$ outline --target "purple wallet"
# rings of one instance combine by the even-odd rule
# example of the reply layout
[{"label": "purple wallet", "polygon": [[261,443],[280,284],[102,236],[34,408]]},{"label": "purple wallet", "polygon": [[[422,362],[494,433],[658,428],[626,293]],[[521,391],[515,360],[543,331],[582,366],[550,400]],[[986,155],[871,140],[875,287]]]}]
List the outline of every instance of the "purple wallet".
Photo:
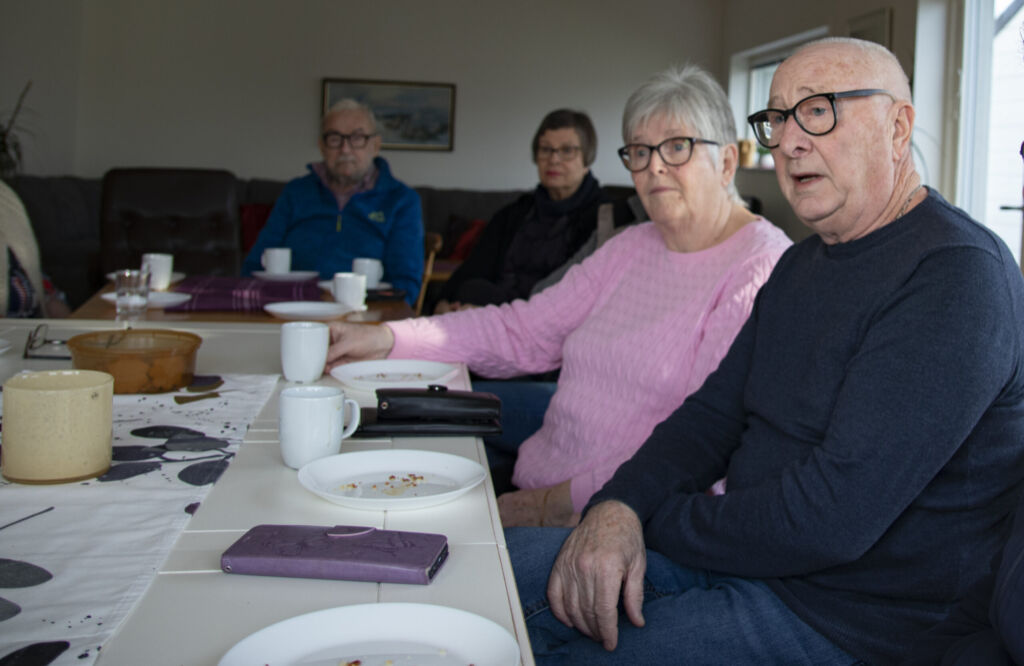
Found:
[{"label": "purple wallet", "polygon": [[247,532],[226,550],[221,557],[221,568],[226,573],[397,583],[428,584],[448,557],[447,539],[443,534],[382,530],[371,527],[349,526],[258,525]]}]

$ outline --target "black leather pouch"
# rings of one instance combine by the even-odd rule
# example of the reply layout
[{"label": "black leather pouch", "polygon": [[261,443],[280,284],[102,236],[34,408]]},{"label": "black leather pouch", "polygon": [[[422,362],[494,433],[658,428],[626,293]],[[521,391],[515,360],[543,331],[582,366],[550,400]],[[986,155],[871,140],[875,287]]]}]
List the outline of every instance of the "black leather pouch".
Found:
[{"label": "black leather pouch", "polygon": [[469,434],[473,435],[496,434],[501,432],[500,415],[500,399],[491,393],[455,390],[450,390],[443,386],[432,385],[426,389],[378,389],[376,393],[378,401],[376,409],[363,409],[361,413],[361,424],[356,433],[367,436],[378,435],[414,435],[431,436],[451,434]]}]

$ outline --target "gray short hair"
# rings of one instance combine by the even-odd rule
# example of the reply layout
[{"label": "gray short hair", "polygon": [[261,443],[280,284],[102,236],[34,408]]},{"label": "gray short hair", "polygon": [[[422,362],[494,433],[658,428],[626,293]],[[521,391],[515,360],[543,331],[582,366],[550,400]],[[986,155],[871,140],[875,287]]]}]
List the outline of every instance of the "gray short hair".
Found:
[{"label": "gray short hair", "polygon": [[377,123],[375,115],[369,106],[354,99],[350,98],[344,98],[333,103],[321,119],[321,131],[323,131],[324,121],[332,115],[336,113],[348,111],[361,111],[365,113],[369,121],[371,132],[376,132]]},{"label": "gray short hair", "polygon": [[[669,68],[653,76],[634,91],[627,101],[623,115],[622,126],[623,141],[628,144],[636,129],[656,116],[662,114],[689,125],[698,138],[712,140],[723,146],[737,142],[737,134],[732,110],[724,90],[710,74],[696,65],[689,64],[682,66]],[[742,201],[732,181],[727,190],[734,200]],[[720,158],[720,151],[714,146],[709,146],[716,161]]]}]

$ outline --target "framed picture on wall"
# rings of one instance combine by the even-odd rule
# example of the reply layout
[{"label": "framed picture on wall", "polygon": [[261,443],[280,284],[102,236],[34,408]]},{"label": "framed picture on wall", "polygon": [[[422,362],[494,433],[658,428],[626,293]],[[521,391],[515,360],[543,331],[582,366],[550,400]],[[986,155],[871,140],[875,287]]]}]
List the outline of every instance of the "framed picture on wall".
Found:
[{"label": "framed picture on wall", "polygon": [[849,36],[877,43],[891,49],[890,39],[891,23],[891,8],[885,7],[849,20],[848,24]]},{"label": "framed picture on wall", "polygon": [[455,84],[352,79],[323,78],[322,83],[322,114],[326,112],[334,103],[342,99],[351,98],[369,106],[375,114],[384,149],[453,151],[455,91]]}]

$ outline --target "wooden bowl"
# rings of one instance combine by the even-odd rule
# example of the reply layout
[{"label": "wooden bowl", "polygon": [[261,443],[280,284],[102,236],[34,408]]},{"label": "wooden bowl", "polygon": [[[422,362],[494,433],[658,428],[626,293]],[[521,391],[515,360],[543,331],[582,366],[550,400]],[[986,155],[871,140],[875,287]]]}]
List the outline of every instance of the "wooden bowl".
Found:
[{"label": "wooden bowl", "polygon": [[123,330],[90,332],[71,337],[68,342],[74,368],[106,372],[114,377],[114,394],[169,392],[190,385],[195,372],[196,353],[202,341],[199,336],[187,332],[159,329],[129,329]]}]

